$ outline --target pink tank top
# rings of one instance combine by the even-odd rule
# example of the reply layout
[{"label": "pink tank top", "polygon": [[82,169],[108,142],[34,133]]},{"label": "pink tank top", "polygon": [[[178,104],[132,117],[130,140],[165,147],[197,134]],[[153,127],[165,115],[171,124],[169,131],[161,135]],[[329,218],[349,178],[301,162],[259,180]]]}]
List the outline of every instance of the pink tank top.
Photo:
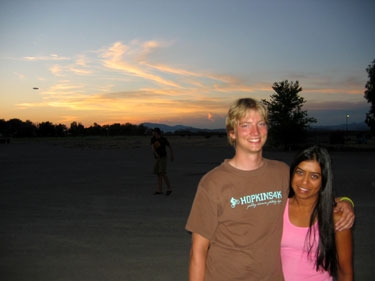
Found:
[{"label": "pink tank top", "polygon": [[324,271],[317,272],[315,268],[315,255],[317,247],[318,233],[318,225],[314,224],[313,228],[317,235],[315,238],[316,242],[309,256],[305,245],[305,239],[308,231],[308,227],[297,227],[292,224],[289,219],[289,200],[288,200],[284,211],[283,222],[283,232],[281,244],[281,254],[282,264],[285,281],[332,281],[333,279],[328,272]]}]

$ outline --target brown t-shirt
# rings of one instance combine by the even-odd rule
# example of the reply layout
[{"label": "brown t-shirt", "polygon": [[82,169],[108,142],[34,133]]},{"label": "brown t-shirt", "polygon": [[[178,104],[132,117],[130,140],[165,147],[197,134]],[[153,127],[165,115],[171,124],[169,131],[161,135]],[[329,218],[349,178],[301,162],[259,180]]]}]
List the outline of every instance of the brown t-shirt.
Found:
[{"label": "brown t-shirt", "polygon": [[247,281],[283,281],[283,277],[280,256],[280,245],[282,232],[283,212],[288,195],[289,181],[289,168],[285,163],[278,161],[265,159],[263,166],[253,171],[245,171],[234,168],[225,160],[222,164],[206,174],[200,181],[190,214],[185,228],[191,232],[197,233],[210,240],[210,246],[206,262],[206,281],[226,281],[230,280]]}]

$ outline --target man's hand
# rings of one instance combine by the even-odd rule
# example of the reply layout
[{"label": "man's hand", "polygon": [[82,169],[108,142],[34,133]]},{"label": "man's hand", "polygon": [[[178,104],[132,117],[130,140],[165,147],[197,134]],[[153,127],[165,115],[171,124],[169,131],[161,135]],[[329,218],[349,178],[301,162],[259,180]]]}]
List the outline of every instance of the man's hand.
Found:
[{"label": "man's hand", "polygon": [[337,213],[339,212],[342,213],[341,218],[336,222],[335,226],[335,230],[337,231],[341,231],[347,229],[349,229],[354,225],[355,217],[354,209],[351,203],[347,201],[339,201],[340,198],[339,198],[335,200],[337,204],[335,208],[334,207],[334,212]]}]

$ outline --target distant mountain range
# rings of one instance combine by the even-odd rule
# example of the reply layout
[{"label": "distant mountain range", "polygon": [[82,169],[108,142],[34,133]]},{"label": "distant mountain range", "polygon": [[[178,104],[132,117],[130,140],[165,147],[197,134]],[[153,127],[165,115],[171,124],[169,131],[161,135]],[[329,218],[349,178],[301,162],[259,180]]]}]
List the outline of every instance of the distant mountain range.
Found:
[{"label": "distant mountain range", "polygon": [[[215,132],[220,133],[224,133],[226,132],[225,128],[219,129],[205,129],[197,128],[189,126],[181,125],[170,126],[165,124],[153,123],[142,123],[142,125],[151,129],[158,127],[162,132],[167,133],[173,133],[177,131],[189,131],[193,133]],[[364,122],[362,123],[351,123],[347,125],[343,124],[326,126],[312,126],[312,130],[316,130],[335,131],[340,130],[344,131],[347,129],[351,131],[365,131],[370,129]]]},{"label": "distant mountain range", "polygon": [[193,133],[212,132],[224,133],[227,131],[223,128],[224,129],[207,129],[197,128],[189,126],[181,125],[170,126],[165,124],[153,123],[142,123],[141,125],[152,129],[157,127],[160,128],[161,131],[165,133],[173,133],[177,131],[189,131]]},{"label": "distant mountain range", "polygon": [[369,130],[369,128],[365,122],[360,122],[362,123],[348,123],[347,125],[345,124],[334,125],[324,126],[315,126],[317,125],[311,126],[313,130],[320,130],[335,131],[340,130],[344,131],[348,129],[350,131],[365,131]]}]

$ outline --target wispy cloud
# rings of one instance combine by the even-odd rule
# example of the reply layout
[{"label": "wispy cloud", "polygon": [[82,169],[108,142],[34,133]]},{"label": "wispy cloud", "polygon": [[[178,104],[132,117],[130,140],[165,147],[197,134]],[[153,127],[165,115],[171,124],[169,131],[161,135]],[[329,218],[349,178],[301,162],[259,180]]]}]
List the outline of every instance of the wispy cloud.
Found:
[{"label": "wispy cloud", "polygon": [[54,66],[50,67],[50,72],[55,75],[58,76],[62,76],[62,67],[59,65],[52,65]]},{"label": "wispy cloud", "polygon": [[320,110],[332,110],[355,109],[367,107],[365,103],[361,102],[343,101],[334,101],[322,102],[314,101],[306,104],[305,107],[307,110],[311,110],[315,111]]},{"label": "wispy cloud", "polygon": [[25,75],[17,72],[14,72],[14,75],[18,77],[18,79],[22,80],[23,79],[25,78]]},{"label": "wispy cloud", "polygon": [[56,54],[52,54],[48,56],[29,56],[23,57],[23,60],[30,61],[66,61],[71,59],[67,57],[62,57]]},{"label": "wispy cloud", "polygon": [[322,85],[322,87],[308,87],[303,89],[304,92],[312,93],[329,94],[338,94],[357,95],[363,95],[363,88],[359,87],[357,86],[359,85],[344,85],[340,83],[336,87],[332,88],[328,87],[323,87],[328,85]]},{"label": "wispy cloud", "polygon": [[[103,56],[103,65],[107,68],[120,71],[126,74],[134,75],[143,79],[153,81],[157,83],[166,86],[179,87],[181,86],[171,80],[166,79],[160,76],[161,75],[154,74],[147,70],[142,68],[141,65],[136,63],[133,58],[127,55],[127,53],[133,54],[133,50],[129,51],[129,47],[125,45],[120,42],[116,42],[109,48],[103,51],[102,58]],[[147,48],[149,46],[146,44]]]}]

